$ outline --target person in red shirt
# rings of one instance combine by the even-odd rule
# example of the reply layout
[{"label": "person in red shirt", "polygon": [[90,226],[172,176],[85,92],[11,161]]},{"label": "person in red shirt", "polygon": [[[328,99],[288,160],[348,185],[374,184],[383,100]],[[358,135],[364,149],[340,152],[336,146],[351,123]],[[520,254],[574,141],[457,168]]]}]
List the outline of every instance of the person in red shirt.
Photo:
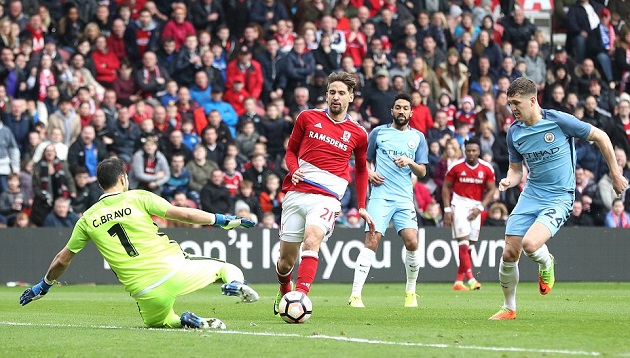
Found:
[{"label": "person in red shirt", "polygon": [[186,20],[186,16],[187,12],[186,7],[183,3],[174,4],[173,14],[173,18],[166,23],[162,35],[162,39],[168,38],[170,37],[174,39],[177,51],[181,48],[185,42],[187,36],[195,36],[196,34],[194,27],[191,22]]},{"label": "person in red shirt", "polygon": [[409,126],[421,132],[426,136],[429,129],[434,128],[434,123],[429,108],[422,103],[422,99],[420,93],[414,90],[411,95],[413,102],[412,114],[409,122]]},{"label": "person in red shirt", "polygon": [[245,105],[245,100],[251,96],[248,91],[244,87],[244,78],[241,74],[237,74],[235,78],[232,79],[232,87],[228,88],[224,93],[223,100],[231,105],[234,109],[238,116],[242,116],[246,112]]},{"label": "person in red shirt", "polygon": [[374,223],[366,208],[366,201],[368,174],[366,157],[368,144],[367,131],[347,114],[349,104],[353,99],[356,80],[350,73],[339,72],[329,75],[326,96],[328,105],[327,109],[315,109],[302,111],[296,118],[294,128],[289,140],[285,157],[288,171],[282,185],[282,191],[286,193],[282,207],[280,238],[280,253],[276,268],[280,288],[274,304],[274,314],[278,314],[278,306],[283,296],[293,288],[291,278],[294,265],[301,247],[301,261],[299,265],[295,290],[308,294],[314,280],[318,265],[318,254],[321,243],[332,235],[335,220],[341,209],[340,200],[343,196],[350,181],[348,168],[350,158],[354,155],[356,164],[355,177],[359,213],[369,226],[369,231],[375,233]]},{"label": "person in red shirt", "polygon": [[112,88],[114,81],[117,76],[117,72],[120,67],[120,62],[117,56],[111,51],[109,49],[107,45],[107,38],[100,34],[95,41],[95,49],[92,53],[92,58],[96,73],[96,81],[105,87]]},{"label": "person in red shirt", "polygon": [[231,61],[228,65],[226,71],[226,88],[232,88],[232,84],[238,77],[239,73],[243,79],[244,84],[244,88],[251,96],[257,100],[260,99],[263,87],[264,79],[260,63],[252,58],[252,53],[248,46],[243,45],[238,49],[237,58]]},{"label": "person in red shirt", "polygon": [[[474,244],[478,240],[481,223],[481,213],[492,200],[496,189],[494,172],[491,164],[480,159],[481,147],[479,139],[473,138],[465,141],[465,157],[452,165],[447,172],[442,189],[442,197],[444,205],[444,226],[452,226],[453,239],[457,239],[459,247],[459,266],[453,289],[464,291],[480,289],[481,285],[474,277],[469,246]],[[467,280],[467,284],[462,283],[465,277]],[[451,200],[451,191],[453,192]]]}]

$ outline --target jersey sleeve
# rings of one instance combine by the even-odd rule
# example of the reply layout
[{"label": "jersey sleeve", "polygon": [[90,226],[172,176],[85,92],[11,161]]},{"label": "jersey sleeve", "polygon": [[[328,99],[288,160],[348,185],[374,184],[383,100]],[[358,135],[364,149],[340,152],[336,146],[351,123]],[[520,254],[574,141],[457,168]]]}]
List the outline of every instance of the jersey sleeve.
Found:
[{"label": "jersey sleeve", "polygon": [[419,131],[417,131],[419,138],[415,155],[415,162],[418,164],[428,164],[428,143],[427,145],[426,139],[423,133]]},{"label": "jersey sleeve", "polygon": [[513,124],[508,130],[506,137],[508,153],[509,161],[511,163],[518,163],[523,161],[523,157],[516,149],[513,142],[512,136],[516,126]]},{"label": "jersey sleeve", "polygon": [[376,150],[377,144],[376,142],[378,134],[380,130],[380,126],[372,130],[368,137],[368,144],[367,153],[366,157],[368,161],[373,162],[376,160]]},{"label": "jersey sleeve", "polygon": [[82,250],[85,246],[90,240],[90,239],[85,229],[86,222],[83,216],[77,223],[74,228],[72,232],[71,236],[66,246],[69,250],[75,254]]},{"label": "jersey sleeve", "polygon": [[148,213],[153,216],[157,216],[163,218],[165,217],[167,211],[171,204],[167,200],[151,192],[145,191],[138,191],[138,193],[142,193],[139,197],[140,204],[146,211]]},{"label": "jersey sleeve", "polygon": [[559,113],[555,118],[557,124],[561,129],[567,136],[575,137],[583,139],[586,139],[590,133],[591,129],[591,124],[578,120],[575,116],[564,113]]},{"label": "jersey sleeve", "polygon": [[290,174],[293,173],[299,169],[298,155],[301,141],[304,136],[304,120],[305,112],[303,111],[296,117],[293,129],[288,142],[287,150],[285,156],[286,163]]},{"label": "jersey sleeve", "polygon": [[366,159],[367,149],[368,145],[367,140],[367,134],[363,134],[363,142],[354,149],[355,163],[355,180],[357,196],[358,208],[366,208],[368,179],[368,173]]},{"label": "jersey sleeve", "polygon": [[486,173],[486,181],[489,182],[495,182],[496,180],[494,169],[492,167],[490,163],[489,165],[485,167]]},{"label": "jersey sleeve", "polygon": [[[447,173],[445,175],[445,181],[455,182],[455,170],[453,170],[454,166],[451,166],[451,167],[447,169]],[[438,193],[438,194],[442,195],[439,193]]]}]

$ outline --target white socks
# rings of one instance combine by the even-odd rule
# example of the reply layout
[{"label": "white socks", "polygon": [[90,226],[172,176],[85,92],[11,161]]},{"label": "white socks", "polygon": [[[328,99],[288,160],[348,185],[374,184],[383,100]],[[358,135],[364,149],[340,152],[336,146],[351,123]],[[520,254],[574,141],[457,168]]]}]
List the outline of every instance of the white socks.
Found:
[{"label": "white socks", "polygon": [[416,284],[419,273],[419,258],[417,254],[417,250],[413,251],[406,250],[405,263],[407,281],[406,286],[406,292],[411,292],[416,293]]},{"label": "white socks", "polygon": [[362,290],[370,270],[372,263],[375,258],[376,253],[365,246],[361,251],[357,259],[355,268],[354,273],[354,277],[352,291],[352,296],[361,296]]},{"label": "white socks", "polygon": [[534,261],[539,264],[541,270],[547,270],[551,267],[552,261],[547,245],[543,244],[539,249],[534,252],[530,254],[526,253],[528,257],[529,257]]},{"label": "white socks", "polygon": [[518,261],[514,262],[504,262],[502,258],[500,262],[499,275],[500,284],[504,294],[504,307],[510,310],[516,311],[516,293],[517,285],[519,281],[519,274]]}]

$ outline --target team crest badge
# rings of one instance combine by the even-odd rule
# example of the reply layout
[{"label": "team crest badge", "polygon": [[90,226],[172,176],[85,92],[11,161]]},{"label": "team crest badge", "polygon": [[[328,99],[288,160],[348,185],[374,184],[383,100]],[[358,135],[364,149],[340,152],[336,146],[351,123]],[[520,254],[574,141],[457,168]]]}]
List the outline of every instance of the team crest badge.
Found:
[{"label": "team crest badge", "polygon": [[555,139],[554,133],[548,132],[546,134],[545,132],[544,138],[545,142],[550,143],[552,143]]},{"label": "team crest badge", "polygon": [[408,146],[410,149],[414,149],[416,147],[416,143],[414,141],[410,141],[408,142]]},{"label": "team crest badge", "polygon": [[346,142],[346,143],[350,141],[351,133],[347,131],[344,131],[341,140],[342,138],[342,141]]},{"label": "team crest badge", "polygon": [[480,172],[482,171],[478,172],[478,177],[481,179],[483,179],[484,175],[484,172]]}]

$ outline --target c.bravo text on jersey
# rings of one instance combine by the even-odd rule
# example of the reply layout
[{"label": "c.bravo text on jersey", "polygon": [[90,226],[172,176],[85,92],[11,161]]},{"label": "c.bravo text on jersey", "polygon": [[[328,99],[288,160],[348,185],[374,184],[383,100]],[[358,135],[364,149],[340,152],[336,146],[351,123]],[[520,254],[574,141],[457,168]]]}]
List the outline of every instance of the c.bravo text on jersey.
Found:
[{"label": "c.bravo text on jersey", "polygon": [[123,209],[114,211],[113,213],[108,213],[104,215],[100,216],[100,223],[98,219],[93,220],[92,224],[95,228],[101,225],[106,223],[111,220],[121,218],[125,216],[131,215],[132,210],[130,209],[132,208],[125,208]]}]

